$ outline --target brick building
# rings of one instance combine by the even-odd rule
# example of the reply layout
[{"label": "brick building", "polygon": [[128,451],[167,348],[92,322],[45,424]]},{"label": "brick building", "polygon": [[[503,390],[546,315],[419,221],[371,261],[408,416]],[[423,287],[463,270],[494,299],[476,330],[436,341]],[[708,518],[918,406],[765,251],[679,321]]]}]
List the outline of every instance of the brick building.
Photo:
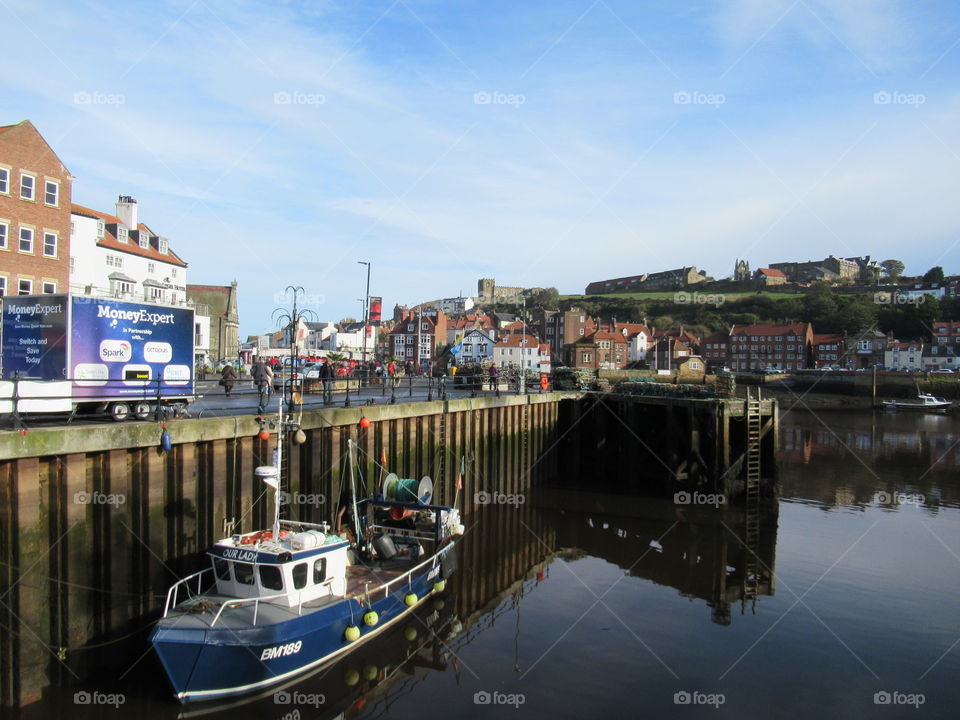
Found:
[{"label": "brick building", "polygon": [[656,273],[644,274],[591,282],[585,289],[586,295],[616,292],[630,292],[676,290],[699,284],[705,282],[709,279],[706,272],[691,266]]},{"label": "brick building", "polygon": [[729,333],[727,356],[729,367],[735,371],[745,371],[769,368],[788,371],[808,368],[812,359],[813,330],[810,323],[795,323],[786,325],[763,324],[747,326],[734,326]]},{"label": "brick building", "polygon": [[440,349],[446,344],[448,319],[441,309],[432,314],[418,315],[414,310],[402,310],[389,337],[389,346],[388,353],[403,362],[410,361],[419,364],[436,361]]},{"label": "brick building", "polygon": [[933,332],[932,337],[933,343],[942,346],[952,346],[957,353],[960,354],[960,322],[942,321],[936,321],[933,325]]},{"label": "brick building", "polygon": [[17,124],[0,127],[0,294],[32,294],[66,292],[69,286],[70,218],[73,177],[31,122],[25,120]]},{"label": "brick building", "polygon": [[844,338],[842,334],[814,334],[813,338],[812,347],[813,366],[817,368],[835,365],[844,365],[845,360],[844,355]]},{"label": "brick building", "polygon": [[776,269],[766,268],[759,268],[756,272],[754,278],[756,284],[761,287],[765,287],[777,285],[781,285],[787,283],[787,276],[781,271]]},{"label": "brick building", "polygon": [[844,337],[844,361],[842,365],[850,369],[866,369],[884,365],[886,345],[889,339],[887,335],[877,330],[870,328],[855,334]]},{"label": "brick building", "polygon": [[566,358],[565,348],[578,342],[586,336],[596,331],[597,327],[596,321],[581,309],[574,307],[567,311],[545,310],[534,311],[534,320],[530,324],[531,329],[538,330],[537,333],[544,343],[548,345],[555,364],[562,359]]},{"label": "brick building", "polygon": [[712,334],[703,339],[701,343],[701,355],[706,365],[710,369],[718,369],[729,366],[728,350],[729,340],[729,330],[723,330]]},{"label": "brick building", "polygon": [[585,369],[621,369],[626,366],[628,356],[626,339],[622,334],[601,330],[593,333],[568,346],[566,358],[567,364],[574,367]]}]

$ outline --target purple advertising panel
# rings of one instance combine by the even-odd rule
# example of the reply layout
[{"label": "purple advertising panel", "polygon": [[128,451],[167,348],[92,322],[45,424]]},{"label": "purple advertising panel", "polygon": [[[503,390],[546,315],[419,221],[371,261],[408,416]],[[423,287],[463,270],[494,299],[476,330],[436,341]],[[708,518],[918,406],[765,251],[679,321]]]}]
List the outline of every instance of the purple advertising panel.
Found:
[{"label": "purple advertising panel", "polygon": [[188,309],[94,298],[74,297],[71,304],[71,321],[70,374],[74,379],[74,397],[156,397],[160,377],[160,394],[167,397],[193,395],[194,329],[194,312]]},{"label": "purple advertising panel", "polygon": [[11,379],[16,374],[21,378],[62,380],[66,378],[67,334],[67,295],[43,295],[39,296],[9,296],[3,298],[2,315],[2,343],[0,354],[3,379]]}]

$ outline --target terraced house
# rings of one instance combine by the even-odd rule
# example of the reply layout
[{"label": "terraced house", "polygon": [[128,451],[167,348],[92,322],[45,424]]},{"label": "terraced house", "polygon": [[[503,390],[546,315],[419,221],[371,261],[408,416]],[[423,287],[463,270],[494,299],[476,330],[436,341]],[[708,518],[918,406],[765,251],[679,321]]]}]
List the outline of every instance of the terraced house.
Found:
[{"label": "terraced house", "polygon": [[17,294],[21,295],[66,292],[69,284],[70,220],[72,176],[56,154],[28,119],[17,124],[0,127],[0,295]]},{"label": "terraced house", "polygon": [[711,367],[727,365],[732,371],[746,371],[770,368],[787,371],[809,368],[812,361],[813,331],[811,323],[795,323],[784,325],[761,324],[746,326],[732,326],[723,342],[724,333],[715,333],[704,341],[704,356]]}]

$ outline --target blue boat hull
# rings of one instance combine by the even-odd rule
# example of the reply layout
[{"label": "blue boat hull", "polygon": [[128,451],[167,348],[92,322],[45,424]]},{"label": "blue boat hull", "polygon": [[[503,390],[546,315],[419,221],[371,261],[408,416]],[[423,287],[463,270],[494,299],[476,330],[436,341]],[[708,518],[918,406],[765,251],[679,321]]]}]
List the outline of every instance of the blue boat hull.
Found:
[{"label": "blue boat hull", "polygon": [[[262,690],[331,661],[385,630],[427,599],[433,592],[433,584],[443,576],[426,567],[422,573],[371,605],[380,618],[376,626],[368,627],[361,621],[364,610],[355,599],[346,600],[281,623],[245,628],[184,629],[176,627],[176,618],[160,623],[151,635],[151,641],[181,703],[210,700]],[[345,630],[352,625],[358,626],[361,634],[358,640],[350,642],[345,639]],[[405,597],[410,591],[416,594],[418,603],[406,606]]]}]

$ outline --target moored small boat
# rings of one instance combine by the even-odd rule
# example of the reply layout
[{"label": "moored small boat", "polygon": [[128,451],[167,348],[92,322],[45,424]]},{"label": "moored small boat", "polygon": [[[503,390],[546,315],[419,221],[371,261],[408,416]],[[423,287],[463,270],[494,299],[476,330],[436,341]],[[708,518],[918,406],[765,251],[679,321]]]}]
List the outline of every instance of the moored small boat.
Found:
[{"label": "moored small boat", "polygon": [[952,404],[950,401],[925,393],[919,393],[917,401],[886,400],[881,403],[882,408],[892,410],[921,411],[926,412],[945,412],[951,408]]},{"label": "moored small boat", "polygon": [[[274,492],[275,517],[272,528],[225,537],[208,550],[210,566],[175,583],[168,592],[163,615],[150,638],[180,702],[209,700],[262,691],[337,659],[393,625],[432,595],[444,591],[445,581],[456,569],[455,540],[464,531],[456,508],[430,504],[433,486],[428,477],[417,483],[388,476],[381,494],[358,502],[352,491],[352,528],[332,533],[329,525],[279,519],[279,452],[274,465],[258,468],[256,473]],[[355,446],[350,442],[351,489]],[[416,497],[396,492],[416,486]],[[283,433],[282,415],[277,422]],[[357,510],[363,504],[364,518]]]}]

